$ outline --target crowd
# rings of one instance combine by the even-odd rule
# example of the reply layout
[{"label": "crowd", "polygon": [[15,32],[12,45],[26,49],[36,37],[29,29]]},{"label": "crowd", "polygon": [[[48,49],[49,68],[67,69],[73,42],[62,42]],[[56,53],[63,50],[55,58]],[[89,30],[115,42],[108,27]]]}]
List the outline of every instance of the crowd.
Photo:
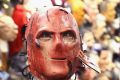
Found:
[{"label": "crowd", "polygon": [[63,7],[67,10],[72,13],[76,20],[78,24],[82,39],[83,44],[82,46],[85,54],[98,64],[101,70],[101,73],[99,74],[91,70],[86,71],[85,74],[81,75],[82,80],[120,80],[120,1],[118,0],[14,0],[8,1],[11,9],[10,10],[10,15],[6,12],[4,4],[4,0],[0,0],[0,76],[1,80],[26,80],[27,74],[28,74],[26,70],[27,64],[26,45],[26,41],[24,37],[26,26],[29,20],[31,15],[36,11],[42,9],[42,7],[49,6],[49,7],[54,6],[59,6]]}]

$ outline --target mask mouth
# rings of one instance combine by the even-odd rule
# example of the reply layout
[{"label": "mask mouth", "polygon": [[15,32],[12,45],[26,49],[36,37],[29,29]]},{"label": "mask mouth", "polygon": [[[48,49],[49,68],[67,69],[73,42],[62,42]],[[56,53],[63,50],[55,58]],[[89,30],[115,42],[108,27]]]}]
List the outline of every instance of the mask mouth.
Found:
[{"label": "mask mouth", "polygon": [[50,58],[53,60],[66,60],[66,58]]}]

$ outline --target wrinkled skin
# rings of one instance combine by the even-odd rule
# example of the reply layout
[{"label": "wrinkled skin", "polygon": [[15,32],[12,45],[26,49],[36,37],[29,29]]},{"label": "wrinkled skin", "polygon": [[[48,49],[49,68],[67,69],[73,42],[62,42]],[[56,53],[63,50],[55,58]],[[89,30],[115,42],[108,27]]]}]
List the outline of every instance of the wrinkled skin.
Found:
[{"label": "wrinkled skin", "polygon": [[[26,32],[27,48],[28,58],[28,62],[30,66],[29,68],[31,73],[35,76],[41,80],[68,80],[70,76],[74,73],[75,67],[75,59],[77,54],[81,48],[80,44],[81,45],[77,23],[76,22],[71,14],[67,12],[63,9],[58,7],[55,7],[43,12],[37,12],[32,16],[30,21]],[[74,64],[74,67],[73,65]]]}]

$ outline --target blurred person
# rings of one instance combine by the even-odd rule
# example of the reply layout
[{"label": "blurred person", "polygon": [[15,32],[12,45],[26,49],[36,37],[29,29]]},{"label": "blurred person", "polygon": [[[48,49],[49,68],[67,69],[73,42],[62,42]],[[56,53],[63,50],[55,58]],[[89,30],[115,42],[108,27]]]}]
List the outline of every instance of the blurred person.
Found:
[{"label": "blurred person", "polygon": [[94,24],[91,29],[93,33],[96,40],[97,41],[99,42],[100,38],[104,32],[108,31],[106,29],[106,24],[107,26],[106,21],[106,20],[105,16],[100,13],[98,14],[97,14],[95,19]]},{"label": "blurred person", "polygon": [[102,13],[105,17],[107,22],[109,23],[113,22],[113,21],[115,18],[116,12],[115,11],[115,7],[114,3],[106,1],[103,1],[103,2],[99,4],[99,9],[100,13]]},{"label": "blurred person", "polygon": [[82,49],[82,43],[81,38],[79,32],[78,26],[75,19],[74,18],[71,13],[67,12],[64,8],[58,7],[51,7],[53,8],[49,8],[43,11],[41,11],[41,10],[34,13],[31,18],[26,31],[25,36],[27,43],[27,48],[28,64],[27,68],[26,68],[29,73],[28,72],[29,79],[33,79],[50,80],[70,80],[70,79],[74,73],[75,74],[75,78],[74,79],[76,79],[76,75],[80,76],[79,75],[78,73],[82,72],[86,69],[88,69],[88,68],[84,66],[88,65],[91,68],[99,72],[99,68],[92,62],[91,62],[83,52]]},{"label": "blurred person", "polygon": [[110,70],[115,66],[113,62],[112,61],[113,54],[112,54],[110,50],[101,50],[100,57],[99,66],[100,64],[101,71],[104,71],[102,72],[109,70]]},{"label": "blurred person", "polygon": [[[99,65],[101,69],[101,74],[100,75],[104,75],[107,76],[109,80],[120,80],[120,77],[119,77],[120,75],[119,74],[120,74],[119,72],[120,72],[120,69],[116,67],[116,65],[113,63],[112,58],[113,58],[113,53],[109,49],[103,49],[103,50],[102,49],[100,54]],[[99,76],[99,75],[98,75]]]},{"label": "blurred person", "polygon": [[119,56],[120,58],[119,52],[120,54],[120,43],[115,40],[115,37],[117,36],[112,35],[112,36],[108,33],[103,33],[99,41],[99,42],[102,46],[102,48],[109,48],[113,53],[113,61],[120,61]]},{"label": "blurred person", "polygon": [[95,41],[93,33],[89,31],[85,31],[83,37],[83,41],[85,42],[89,49],[93,49],[92,48],[95,43]]},{"label": "blurred person", "polygon": [[3,68],[1,69],[7,71],[8,69],[8,64],[7,66],[8,60],[8,56],[9,54],[8,55],[9,51],[8,42],[12,42],[16,39],[18,31],[18,27],[17,26],[14,22],[12,18],[6,15],[3,9],[4,8],[3,5],[3,1],[0,1],[0,50],[1,56],[2,64],[1,68]]},{"label": "blurred person", "polygon": [[[91,57],[94,61],[94,62],[98,63],[99,58],[98,55],[98,51],[102,50],[101,49],[101,45],[97,42],[96,41],[93,33],[89,30],[88,31],[86,30],[83,35],[83,44],[86,44],[86,50],[85,48],[86,54],[87,56]],[[84,51],[84,48],[83,49]]]},{"label": "blurred person", "polygon": [[114,26],[112,25],[116,15],[115,7],[114,3],[106,1],[104,1],[99,5],[99,9],[100,13],[104,15],[106,19],[106,26],[107,32],[108,32],[112,35],[114,35],[115,31],[116,30],[112,27]]},{"label": "blurred person", "polygon": [[[86,12],[86,18],[90,23],[94,24],[96,16],[99,12],[98,8],[98,4],[99,0],[95,1],[97,0],[83,0],[86,6],[86,10],[85,8]],[[98,1],[98,2],[97,3],[97,1]],[[91,4],[92,4],[92,5],[91,6]]]},{"label": "blurred person", "polygon": [[4,6],[4,1],[2,0],[0,2],[0,80],[9,80],[10,74],[9,76],[8,70],[9,66],[8,68],[8,61],[9,49],[8,42],[12,42],[16,39],[18,31],[18,27],[14,22],[12,18],[10,16],[6,15],[6,13],[4,9],[4,8],[3,4]]},{"label": "blurred person", "polygon": [[110,34],[108,33],[103,33],[100,38],[100,41],[99,41],[102,46],[102,48],[109,48],[111,43],[111,38],[112,38]]}]

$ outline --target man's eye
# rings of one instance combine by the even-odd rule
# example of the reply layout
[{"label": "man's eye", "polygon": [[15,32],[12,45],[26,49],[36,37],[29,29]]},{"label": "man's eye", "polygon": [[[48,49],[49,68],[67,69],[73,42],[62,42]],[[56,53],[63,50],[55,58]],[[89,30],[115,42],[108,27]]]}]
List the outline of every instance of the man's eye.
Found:
[{"label": "man's eye", "polygon": [[52,33],[50,32],[45,31],[41,33],[39,37],[40,40],[48,40],[52,38]]},{"label": "man's eye", "polygon": [[67,32],[63,32],[62,35],[64,40],[70,41],[74,41],[76,38],[76,37],[73,31],[65,31]]}]

